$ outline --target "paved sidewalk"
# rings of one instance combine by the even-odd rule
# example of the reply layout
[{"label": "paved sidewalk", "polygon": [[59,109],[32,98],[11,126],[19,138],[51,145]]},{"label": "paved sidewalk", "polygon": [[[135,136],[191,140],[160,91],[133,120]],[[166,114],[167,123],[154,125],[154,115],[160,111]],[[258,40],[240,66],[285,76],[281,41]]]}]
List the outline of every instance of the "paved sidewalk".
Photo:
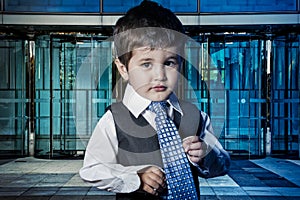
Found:
[{"label": "paved sidewalk", "polygon": [[[14,160],[0,160],[0,199],[9,200],[15,199],[20,200],[30,199],[47,200],[58,200],[62,199],[66,200],[70,199],[75,200],[89,200],[93,199],[104,200],[115,200],[115,194],[99,190],[82,181],[78,175],[78,171],[82,165],[82,160],[50,160],[33,158],[27,157]],[[225,176],[208,179],[200,179],[201,200],[263,200],[267,199],[274,200],[300,200],[300,160],[293,160],[270,158],[264,159],[250,160],[233,160],[231,169],[229,174]]]}]

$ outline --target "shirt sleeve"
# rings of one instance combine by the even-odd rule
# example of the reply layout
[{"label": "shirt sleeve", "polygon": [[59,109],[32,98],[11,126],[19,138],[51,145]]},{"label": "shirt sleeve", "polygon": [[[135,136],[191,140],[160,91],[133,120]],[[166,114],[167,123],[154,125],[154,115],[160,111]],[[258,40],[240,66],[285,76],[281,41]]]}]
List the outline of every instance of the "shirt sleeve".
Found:
[{"label": "shirt sleeve", "polygon": [[148,166],[124,166],[117,163],[118,143],[113,117],[111,112],[107,111],[97,124],[90,139],[86,149],[83,165],[79,172],[82,179],[93,184],[93,186],[112,192],[121,193],[127,193],[135,191],[139,189],[140,185],[140,180],[137,172]]},{"label": "shirt sleeve", "polygon": [[194,165],[198,172],[199,176],[203,177],[204,178],[210,178],[218,176],[224,175],[229,171],[230,165],[230,157],[227,151],[224,150],[222,146],[218,140],[215,136],[213,131],[209,116],[205,113],[201,111],[200,112],[202,119],[201,121],[200,119],[200,126],[202,127],[200,130],[199,136],[202,141],[205,142],[208,148],[205,156],[200,163],[194,164],[196,163],[191,163]]}]

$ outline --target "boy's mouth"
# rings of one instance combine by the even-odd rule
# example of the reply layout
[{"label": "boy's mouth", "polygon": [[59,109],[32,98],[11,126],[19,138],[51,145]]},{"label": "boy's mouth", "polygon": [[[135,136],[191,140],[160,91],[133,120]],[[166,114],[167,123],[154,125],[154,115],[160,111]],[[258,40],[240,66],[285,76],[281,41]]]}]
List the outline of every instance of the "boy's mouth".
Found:
[{"label": "boy's mouth", "polygon": [[165,91],[167,88],[167,87],[162,85],[158,85],[151,88],[157,92]]}]

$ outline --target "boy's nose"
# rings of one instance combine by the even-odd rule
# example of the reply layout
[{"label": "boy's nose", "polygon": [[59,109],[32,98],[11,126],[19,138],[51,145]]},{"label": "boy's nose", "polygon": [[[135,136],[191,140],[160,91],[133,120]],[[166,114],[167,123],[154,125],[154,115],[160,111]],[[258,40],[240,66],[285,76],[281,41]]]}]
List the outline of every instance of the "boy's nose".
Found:
[{"label": "boy's nose", "polygon": [[155,79],[161,81],[167,80],[166,79],[166,74],[164,65],[157,65],[155,68]]}]

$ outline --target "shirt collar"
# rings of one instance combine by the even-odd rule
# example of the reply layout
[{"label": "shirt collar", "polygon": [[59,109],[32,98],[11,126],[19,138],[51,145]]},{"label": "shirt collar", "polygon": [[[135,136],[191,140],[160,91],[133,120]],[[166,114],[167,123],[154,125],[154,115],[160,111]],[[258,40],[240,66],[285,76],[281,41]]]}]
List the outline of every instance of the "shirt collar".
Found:
[{"label": "shirt collar", "polygon": [[174,93],[172,93],[167,101],[171,106],[171,107],[181,114],[182,116],[183,114],[183,113],[181,108],[179,104],[179,101],[177,97]]},{"label": "shirt collar", "polygon": [[[123,103],[128,109],[136,118],[141,114],[147,109],[151,102],[151,100],[145,98],[139,95],[133,88],[130,84],[127,84],[124,95],[123,99]],[[182,116],[183,114],[183,113],[179,104],[179,102],[177,96],[173,93],[172,93],[167,101],[170,105],[171,110],[174,109],[180,113]]]},{"label": "shirt collar", "polygon": [[130,84],[127,84],[124,95],[123,99],[123,103],[128,109],[136,118],[145,110],[146,110],[149,105],[150,105],[151,101],[139,95],[133,88]]}]

